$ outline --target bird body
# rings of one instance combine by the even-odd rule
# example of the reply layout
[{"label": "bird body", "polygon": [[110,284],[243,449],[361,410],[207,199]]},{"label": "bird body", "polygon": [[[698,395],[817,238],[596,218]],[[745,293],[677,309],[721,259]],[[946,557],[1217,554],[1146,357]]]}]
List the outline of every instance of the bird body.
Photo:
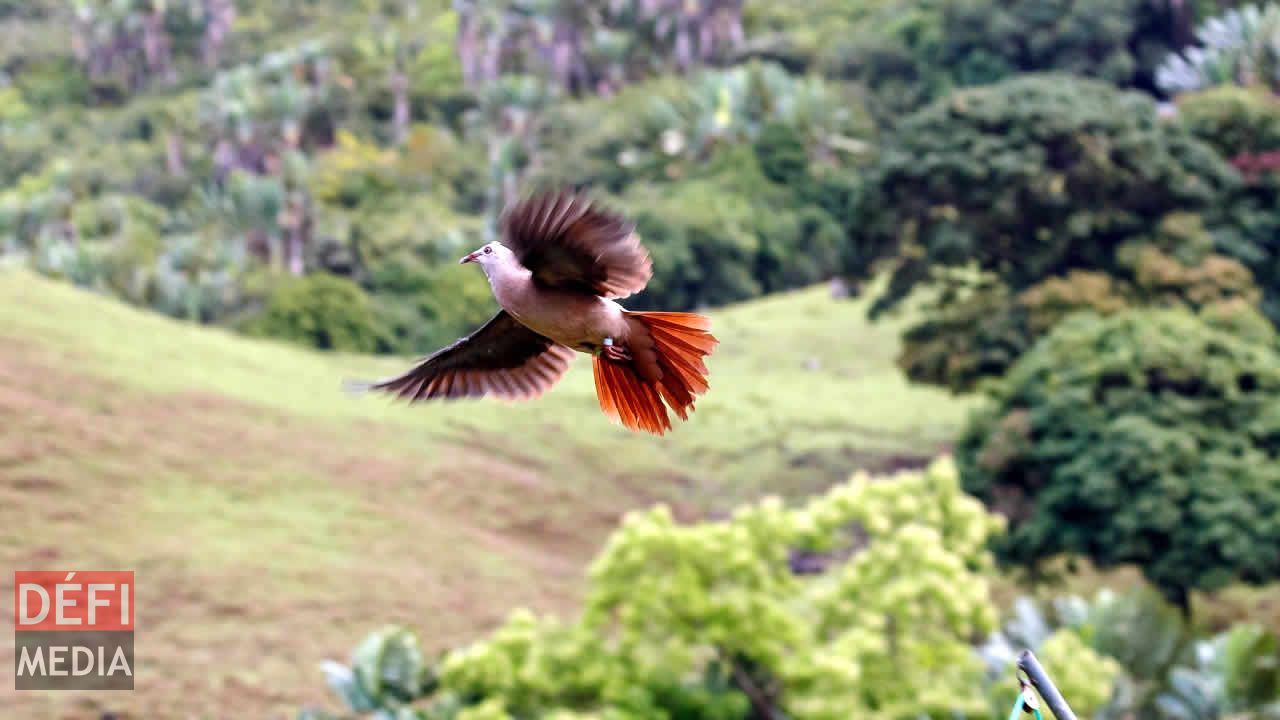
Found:
[{"label": "bird body", "polygon": [[532,272],[522,266],[511,251],[499,242],[485,246],[493,251],[489,254],[483,254],[483,249],[463,259],[481,265],[497,303],[523,325],[546,337],[580,352],[591,354],[602,348],[606,336],[622,341],[627,334],[626,310],[619,304],[607,298],[538,285],[534,281]]},{"label": "bird body", "polygon": [[631,225],[574,193],[547,193],[518,203],[504,216],[502,241],[488,243],[459,261],[481,265],[501,310],[483,328],[425,358],[404,374],[378,382],[362,384],[360,388],[389,391],[412,402],[434,398],[497,396],[512,399],[531,399],[541,395],[561,378],[577,352],[591,355],[598,399],[603,412],[629,428],[661,435],[671,428],[667,407],[686,420],[696,397],[708,391],[706,358],[718,344],[705,317],[694,313],[633,312],[615,301],[642,290],[652,275],[650,258]]}]

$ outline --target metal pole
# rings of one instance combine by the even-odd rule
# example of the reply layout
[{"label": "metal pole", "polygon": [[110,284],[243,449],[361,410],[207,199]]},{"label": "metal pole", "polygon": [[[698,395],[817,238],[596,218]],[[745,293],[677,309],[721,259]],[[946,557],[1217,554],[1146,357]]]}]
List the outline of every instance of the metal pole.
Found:
[{"label": "metal pole", "polygon": [[1017,666],[1027,677],[1030,683],[1045,702],[1057,720],[1076,720],[1075,716],[1032,652],[1025,649],[1019,656]]}]

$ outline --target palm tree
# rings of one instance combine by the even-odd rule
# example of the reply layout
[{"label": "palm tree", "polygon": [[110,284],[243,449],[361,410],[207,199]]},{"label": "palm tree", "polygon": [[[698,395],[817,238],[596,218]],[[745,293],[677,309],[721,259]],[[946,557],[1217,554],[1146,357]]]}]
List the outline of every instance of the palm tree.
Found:
[{"label": "palm tree", "polygon": [[172,53],[172,40],[166,28],[167,15],[183,0],[77,0],[73,46],[91,79],[102,80],[117,75],[128,90],[134,90],[156,77],[168,83],[176,79]]},{"label": "palm tree", "polygon": [[422,43],[420,39],[406,36],[399,28],[387,27],[382,23],[377,24],[382,25],[358,38],[355,44],[356,49],[368,62],[386,67],[387,87],[393,97],[392,126],[392,138],[397,145],[402,144],[407,138],[411,120],[411,111],[409,97],[409,69],[413,57],[422,51]]},{"label": "palm tree", "polygon": [[603,3],[592,0],[454,0],[453,6],[459,17],[458,50],[466,83],[473,88],[493,81],[504,70],[546,73],[561,90],[578,93],[596,90],[603,79],[608,90],[616,89],[623,77],[632,82],[671,65],[684,72],[700,64],[716,62],[743,44],[742,0],[613,0]]},{"label": "palm tree", "polygon": [[1226,720],[1232,718],[1255,718],[1259,720],[1273,720],[1280,717],[1280,638],[1256,624],[1241,624],[1213,638],[1196,644],[1193,664],[1177,667],[1169,674],[1169,688],[1155,700],[1162,715],[1171,720]]},{"label": "palm tree", "polygon": [[168,7],[167,0],[139,0],[134,4],[136,21],[141,27],[142,47],[146,65],[152,74],[160,77],[166,82],[173,82],[177,78],[172,59],[172,40],[164,26]]},{"label": "palm tree", "polygon": [[1169,94],[1196,90],[1215,85],[1233,83],[1245,86],[1260,84],[1275,90],[1280,89],[1280,5],[1269,4],[1262,8],[1254,4],[1231,10],[1202,24],[1196,31],[1197,46],[1186,49],[1180,54],[1173,54],[1157,69],[1156,84]]},{"label": "palm tree", "polygon": [[204,28],[201,44],[201,55],[204,65],[211,69],[217,67],[220,63],[223,50],[236,16],[235,0],[203,0],[198,7],[204,19]]}]

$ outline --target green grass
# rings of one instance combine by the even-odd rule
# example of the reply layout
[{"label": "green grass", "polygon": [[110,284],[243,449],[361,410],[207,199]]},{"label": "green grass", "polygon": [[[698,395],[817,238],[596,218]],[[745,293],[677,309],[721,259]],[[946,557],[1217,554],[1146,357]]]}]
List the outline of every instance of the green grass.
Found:
[{"label": "green grass", "polygon": [[[329,355],[173,321],[16,269],[0,271],[0,525],[0,557],[5,567],[39,569],[132,568],[138,572],[138,691],[90,697],[0,693],[0,706],[16,706],[21,716],[97,717],[102,711],[125,711],[135,717],[288,715],[303,702],[328,702],[316,662],[345,655],[363,633],[385,622],[408,623],[437,648],[463,641],[489,628],[516,605],[566,612],[577,600],[582,568],[624,511],[662,501],[687,518],[766,492],[798,495],[842,479],[858,466],[877,469],[926,459],[941,450],[963,418],[966,404],[936,391],[908,386],[893,366],[898,324],[869,325],[861,302],[832,300],[821,287],[714,312],[714,331],[723,343],[710,360],[711,389],[691,418],[664,439],[630,433],[608,422],[596,405],[589,364],[583,357],[559,386],[537,402],[513,405],[484,400],[408,407],[375,395],[352,399],[339,390],[344,378],[381,376],[401,371],[411,359]],[[0,611],[10,612],[9,575],[0,588]]]}]

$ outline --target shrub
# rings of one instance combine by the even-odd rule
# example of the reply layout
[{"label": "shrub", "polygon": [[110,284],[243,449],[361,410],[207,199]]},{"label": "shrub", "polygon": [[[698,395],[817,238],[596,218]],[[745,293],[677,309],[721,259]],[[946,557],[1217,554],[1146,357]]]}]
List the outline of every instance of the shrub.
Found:
[{"label": "shrub", "polygon": [[[665,309],[686,309],[706,305],[720,305],[820,281],[837,272],[846,243],[844,228],[826,209],[803,201],[806,190],[837,192],[834,187],[821,186],[806,173],[799,187],[778,186],[766,177],[750,145],[728,150],[694,177],[664,184],[636,184],[625,197],[625,205],[633,211],[639,233],[654,256],[655,275],[646,290],[631,303],[636,307],[661,307]],[[772,172],[783,171],[786,163],[771,155]],[[798,169],[793,157],[788,171]]]},{"label": "shrub", "polygon": [[1235,158],[1243,154],[1263,153],[1280,149],[1280,99],[1268,90],[1255,87],[1245,88],[1232,85],[1225,85],[1198,92],[1185,94],[1178,98],[1179,116],[1194,135],[1213,147],[1226,158]]},{"label": "shrub", "polygon": [[[796,509],[786,509],[776,498],[739,508],[729,520],[679,527],[664,506],[630,515],[592,566],[584,615],[566,624],[519,611],[488,638],[446,654],[433,670],[414,664],[391,670],[389,660],[419,657],[413,652],[357,652],[351,669],[337,666],[328,672],[331,684],[352,710],[401,717],[527,717],[681,718],[723,720],[757,717],[910,719],[985,715],[987,708],[982,664],[968,640],[994,628],[995,610],[989,597],[987,574],[993,565],[984,545],[1001,524],[961,491],[953,463],[940,460],[926,470],[876,482],[863,474]],[[402,701],[401,682],[382,682],[387,678],[411,678],[413,701]],[[810,562],[796,563],[801,552]]]},{"label": "shrub", "polygon": [[432,352],[475,330],[492,317],[498,308],[483,274],[458,268],[456,263],[424,267],[406,258],[392,258],[381,264],[375,277],[381,291],[372,296],[380,325],[386,328],[393,344],[392,351],[399,353],[423,353]]},{"label": "shrub", "polygon": [[376,319],[369,298],[359,286],[347,279],[322,273],[285,281],[272,291],[263,312],[249,323],[247,328],[251,334],[281,338],[319,349],[352,352],[372,352],[384,348],[386,344],[383,332]]},{"label": "shrub", "polygon": [[1010,533],[996,541],[995,550],[1003,562],[1036,569],[1047,559],[1067,552],[1084,555],[1103,568],[1134,562],[1161,591],[1186,610],[1192,589],[1213,591],[1235,582],[1262,584],[1280,577],[1280,390],[1280,356],[1274,345],[1252,342],[1181,311],[1134,310],[1105,318],[1081,313],[1063,322],[1022,357],[993,392],[991,406],[975,414],[958,443],[957,454],[965,487],[1010,520]]}]

